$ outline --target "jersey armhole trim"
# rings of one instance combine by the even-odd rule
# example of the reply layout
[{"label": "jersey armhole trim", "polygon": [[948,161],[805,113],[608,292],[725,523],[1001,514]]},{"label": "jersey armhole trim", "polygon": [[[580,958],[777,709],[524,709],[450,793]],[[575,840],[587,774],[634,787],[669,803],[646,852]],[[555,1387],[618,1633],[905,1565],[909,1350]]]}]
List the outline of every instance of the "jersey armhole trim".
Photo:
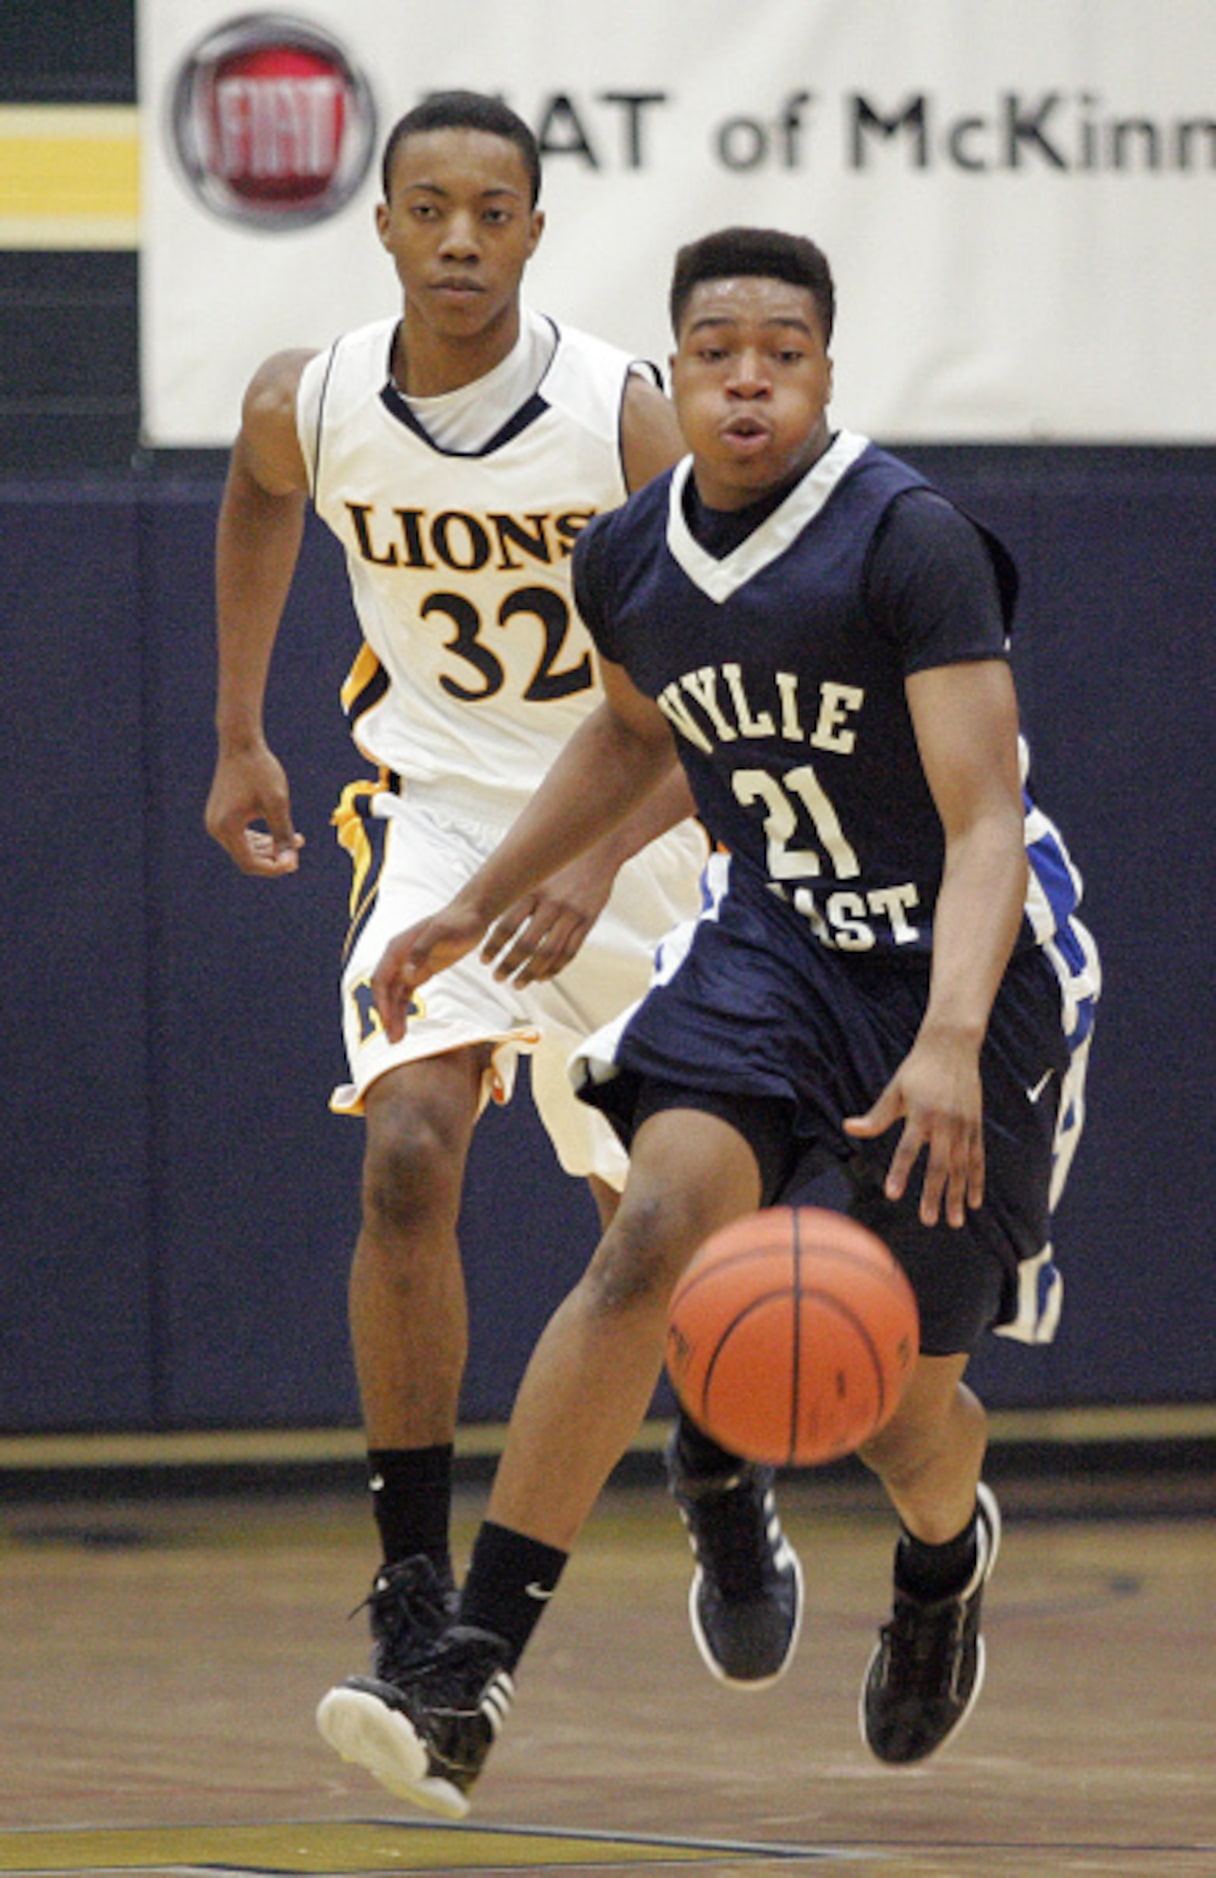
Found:
[{"label": "jersey armhole trim", "polygon": [[317,401],[311,461],[307,466],[309,471],[309,496],[315,508],[320,481],[320,464],[326,399],[336,359],[337,347],[337,341],[330,348]]}]

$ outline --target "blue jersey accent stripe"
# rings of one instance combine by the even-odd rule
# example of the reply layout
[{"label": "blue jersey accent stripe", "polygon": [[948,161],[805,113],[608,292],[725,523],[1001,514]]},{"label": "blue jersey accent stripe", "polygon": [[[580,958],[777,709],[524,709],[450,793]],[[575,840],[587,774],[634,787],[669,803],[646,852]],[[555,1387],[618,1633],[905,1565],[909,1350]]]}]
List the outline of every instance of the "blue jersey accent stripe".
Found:
[{"label": "blue jersey accent stripe", "polygon": [[1057,926],[1063,926],[1079,904],[1080,896],[1074,871],[1058,835],[1053,831],[1027,843],[1027,855],[1029,864],[1046,897]]}]

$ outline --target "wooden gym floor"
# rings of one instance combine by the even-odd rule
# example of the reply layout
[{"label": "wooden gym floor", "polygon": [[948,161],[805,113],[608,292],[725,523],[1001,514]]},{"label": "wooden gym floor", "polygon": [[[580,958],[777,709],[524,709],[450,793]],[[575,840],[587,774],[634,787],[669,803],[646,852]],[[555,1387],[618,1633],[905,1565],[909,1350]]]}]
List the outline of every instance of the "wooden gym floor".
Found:
[{"label": "wooden gym floor", "polygon": [[[1064,1469],[994,1471],[1006,1518],[1005,1546],[987,1601],[988,1682],[964,1735],[927,1768],[897,1774],[874,1763],[857,1738],[857,1686],[888,1601],[892,1521],[860,1468],[783,1482],[785,1521],[806,1567],[808,1607],[797,1661],[781,1686],[749,1696],[719,1687],[702,1668],[686,1626],[688,1549],[654,1469],[607,1493],[528,1656],[515,1707],[461,1827],[410,1814],[360,1772],[335,1760],[313,1731],[312,1710],[326,1685],[366,1663],[365,1616],[352,1616],[373,1566],[370,1518],[355,1484],[232,1494],[220,1473],[187,1491],[131,1489],[131,1476],[45,1475],[37,1492],[0,1442],[0,1479],[18,1483],[0,1515],[0,1873],[80,1874],[490,1874],[514,1872],[758,1878],[783,1871],[896,1878],[1216,1877],[1216,1524],[1211,1517],[1212,1471],[1174,1477],[1167,1462],[1100,1478],[1077,1449]],[[456,1543],[465,1557],[484,1494],[472,1476],[460,1492]]]}]

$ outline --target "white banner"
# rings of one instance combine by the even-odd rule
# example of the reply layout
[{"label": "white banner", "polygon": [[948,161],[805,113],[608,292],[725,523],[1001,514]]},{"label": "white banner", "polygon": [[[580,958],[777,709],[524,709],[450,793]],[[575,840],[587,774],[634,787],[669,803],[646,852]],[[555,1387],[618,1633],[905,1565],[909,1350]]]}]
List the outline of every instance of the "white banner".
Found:
[{"label": "white banner", "polygon": [[671,349],[664,308],[673,255],[679,243],[733,222],[809,233],[829,254],[838,285],[835,415],[884,441],[1179,442],[1216,441],[1216,4],[1211,0],[758,0],[516,0],[310,0],[304,12],[241,13],[211,0],[139,0],[139,63],[143,112],[142,362],[146,441],[153,446],[221,446],[232,441],[244,384],[261,358],[285,346],[323,346],[336,332],[395,310],[399,288],[373,228],[381,144],[395,119],[430,91],[456,86],[501,94],[534,127],[544,150],[547,230],[526,282],[532,304],[661,361]]}]

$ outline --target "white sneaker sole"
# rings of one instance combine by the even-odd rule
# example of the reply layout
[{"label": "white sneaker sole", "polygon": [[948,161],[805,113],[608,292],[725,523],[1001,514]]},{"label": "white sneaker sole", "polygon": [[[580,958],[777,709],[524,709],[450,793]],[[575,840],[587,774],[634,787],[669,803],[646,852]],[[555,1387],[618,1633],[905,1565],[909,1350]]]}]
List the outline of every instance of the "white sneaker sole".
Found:
[{"label": "white sneaker sole", "polygon": [[429,1758],[426,1748],[403,1713],[390,1708],[370,1692],[339,1687],[332,1688],[322,1699],[316,1711],[316,1724],[323,1739],[347,1762],[360,1766],[394,1796],[452,1820],[465,1818],[469,1810],[469,1800],[452,1782],[428,1772]]},{"label": "white sneaker sole", "polygon": [[757,1678],[736,1678],[727,1674],[712,1653],[701,1623],[698,1607],[698,1595],[704,1575],[700,1566],[695,1568],[690,1586],[688,1603],[690,1624],[698,1650],[706,1666],[717,1681],[730,1688],[747,1692],[765,1690],[772,1687],[784,1677],[793,1661],[801,1631],[804,1597],[804,1580],[800,1560],[796,1552],[786,1543],[787,1558],[793,1567],[796,1585],[796,1601],[794,1625],[785,1655],[777,1669],[768,1676]]}]

